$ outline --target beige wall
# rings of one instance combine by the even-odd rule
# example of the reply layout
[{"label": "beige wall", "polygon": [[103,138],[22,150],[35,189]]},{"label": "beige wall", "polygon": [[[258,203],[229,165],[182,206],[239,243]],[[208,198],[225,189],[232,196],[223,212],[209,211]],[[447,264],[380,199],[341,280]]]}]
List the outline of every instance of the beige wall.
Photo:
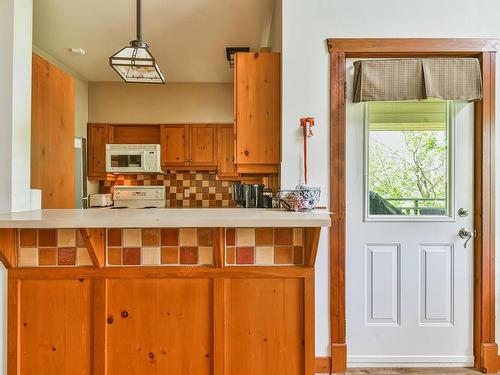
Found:
[{"label": "beige wall", "polygon": [[97,123],[227,123],[233,122],[233,83],[169,83],[162,85],[127,84],[120,82],[92,82],[89,87],[90,91],[90,100],[89,121]]},{"label": "beige wall", "polygon": [[271,31],[270,29],[269,45],[271,48],[272,52],[281,52],[282,48],[282,0],[276,0],[273,13]]}]

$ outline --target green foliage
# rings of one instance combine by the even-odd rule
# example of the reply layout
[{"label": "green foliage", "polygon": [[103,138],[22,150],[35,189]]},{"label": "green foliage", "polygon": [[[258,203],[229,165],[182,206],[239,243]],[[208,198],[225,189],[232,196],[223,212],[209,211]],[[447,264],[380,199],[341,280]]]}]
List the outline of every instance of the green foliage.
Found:
[{"label": "green foliage", "polygon": [[447,179],[447,144],[446,131],[371,131],[369,150],[370,154],[369,171],[369,189],[379,194],[386,199],[408,199],[408,202],[401,201],[395,206],[408,206],[410,199],[422,198],[431,200],[418,201],[419,207],[445,207]]}]

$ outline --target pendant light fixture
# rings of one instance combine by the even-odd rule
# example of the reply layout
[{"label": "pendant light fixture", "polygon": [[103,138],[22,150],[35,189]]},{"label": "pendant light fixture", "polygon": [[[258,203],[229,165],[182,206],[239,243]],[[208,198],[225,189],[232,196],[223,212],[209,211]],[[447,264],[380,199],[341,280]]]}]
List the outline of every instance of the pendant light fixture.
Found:
[{"label": "pendant light fixture", "polygon": [[142,39],[142,0],[137,0],[137,32],[136,39],[131,41],[128,45],[109,58],[110,65],[120,76],[126,83],[147,83],[164,84],[165,80],[153,56],[149,50],[149,46]]}]

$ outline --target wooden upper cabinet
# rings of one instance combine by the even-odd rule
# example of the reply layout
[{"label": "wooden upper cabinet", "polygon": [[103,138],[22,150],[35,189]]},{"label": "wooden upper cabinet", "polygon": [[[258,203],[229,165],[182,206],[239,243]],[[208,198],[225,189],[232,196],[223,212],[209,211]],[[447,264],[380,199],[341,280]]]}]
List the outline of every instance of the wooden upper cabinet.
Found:
[{"label": "wooden upper cabinet", "polygon": [[120,144],[160,144],[160,133],[161,131],[159,125],[131,125],[127,124],[125,125],[115,125],[112,127],[113,137],[113,143]]},{"label": "wooden upper cabinet", "polygon": [[107,143],[112,143],[112,126],[105,124],[93,124],[89,123],[87,129],[87,148],[88,156],[87,154],[88,164],[88,177],[92,179],[101,179],[106,177],[105,147]]},{"label": "wooden upper cabinet", "polygon": [[162,166],[177,169],[184,167],[187,169],[214,170],[217,166],[217,125],[193,124],[189,125],[161,125],[161,154]]},{"label": "wooden upper cabinet", "polygon": [[184,125],[161,125],[160,137],[161,151],[161,162],[162,166],[173,167],[186,166],[188,162],[187,143],[188,142],[187,135],[187,127]]},{"label": "wooden upper cabinet", "polygon": [[236,171],[234,152],[235,147],[234,140],[235,142],[234,133],[234,125],[220,125],[218,128],[218,168],[217,172],[220,177],[234,177],[238,175]]},{"label": "wooden upper cabinet", "polygon": [[198,124],[189,126],[189,166],[210,166],[217,167],[217,130],[216,125],[203,125]]},{"label": "wooden upper cabinet", "polygon": [[[235,109],[236,143],[236,165],[276,165],[280,163],[281,154],[280,147],[280,88],[281,84],[280,69],[280,53],[236,53],[235,68]],[[257,166],[255,172],[260,171]]]}]

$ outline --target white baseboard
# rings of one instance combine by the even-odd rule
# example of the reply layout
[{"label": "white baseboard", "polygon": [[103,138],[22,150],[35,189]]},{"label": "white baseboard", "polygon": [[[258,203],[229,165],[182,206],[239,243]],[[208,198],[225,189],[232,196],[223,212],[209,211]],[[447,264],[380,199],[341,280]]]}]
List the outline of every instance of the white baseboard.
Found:
[{"label": "white baseboard", "polygon": [[361,367],[472,367],[474,363],[474,356],[364,356],[352,355],[347,357],[347,366],[352,368]]}]

